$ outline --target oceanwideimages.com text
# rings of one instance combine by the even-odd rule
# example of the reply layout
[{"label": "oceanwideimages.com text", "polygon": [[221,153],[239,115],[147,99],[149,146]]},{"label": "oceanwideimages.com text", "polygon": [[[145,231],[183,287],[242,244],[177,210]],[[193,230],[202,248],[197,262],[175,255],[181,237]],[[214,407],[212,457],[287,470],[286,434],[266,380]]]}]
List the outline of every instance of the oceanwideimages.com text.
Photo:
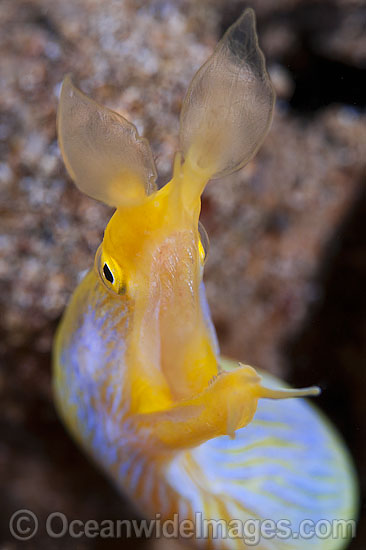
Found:
[{"label": "oceanwideimages.com text", "polygon": [[[194,519],[182,519],[175,513],[172,519],[162,519],[161,514],[157,514],[153,519],[121,519],[117,520],[105,519],[99,521],[92,519],[84,521],[76,518],[68,518],[64,513],[56,511],[49,514],[46,519],[43,527],[50,538],[56,539],[68,536],[76,539],[85,538],[119,539],[128,538],[207,539],[242,539],[246,545],[255,546],[262,540],[280,539],[284,540],[295,539],[349,539],[356,536],[356,524],[354,520],[338,519],[331,520],[323,519],[316,522],[310,519],[303,519],[295,530],[289,520],[283,519],[276,521],[269,519],[249,519],[245,520],[233,519],[229,521],[222,519],[207,519],[201,512],[196,513]],[[29,540],[35,537],[40,528],[40,522],[34,511],[22,509],[15,512],[9,520],[9,529],[12,536],[17,540]]]}]

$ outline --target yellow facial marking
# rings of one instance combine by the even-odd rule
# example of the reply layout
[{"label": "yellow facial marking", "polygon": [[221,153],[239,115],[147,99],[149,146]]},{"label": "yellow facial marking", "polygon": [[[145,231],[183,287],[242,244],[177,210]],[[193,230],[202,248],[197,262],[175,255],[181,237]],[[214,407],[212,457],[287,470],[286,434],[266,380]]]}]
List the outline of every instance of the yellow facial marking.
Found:
[{"label": "yellow facial marking", "polygon": [[198,227],[199,235],[198,248],[200,261],[203,266],[205,262],[206,262],[208,254],[209,248],[209,239],[206,231],[202,223],[200,222],[199,221]]},{"label": "yellow facial marking", "polygon": [[199,257],[202,264],[204,264],[205,263],[206,255],[204,248],[202,244],[201,240],[199,240],[198,245]]}]

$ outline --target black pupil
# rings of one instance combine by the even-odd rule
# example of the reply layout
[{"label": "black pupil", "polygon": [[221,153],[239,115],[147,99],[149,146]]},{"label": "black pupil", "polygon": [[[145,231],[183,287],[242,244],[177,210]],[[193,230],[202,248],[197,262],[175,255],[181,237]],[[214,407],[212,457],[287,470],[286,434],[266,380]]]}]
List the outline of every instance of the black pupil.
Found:
[{"label": "black pupil", "polygon": [[103,267],[103,270],[106,280],[110,282],[111,283],[113,283],[114,279],[114,278],[107,264],[105,263]]}]

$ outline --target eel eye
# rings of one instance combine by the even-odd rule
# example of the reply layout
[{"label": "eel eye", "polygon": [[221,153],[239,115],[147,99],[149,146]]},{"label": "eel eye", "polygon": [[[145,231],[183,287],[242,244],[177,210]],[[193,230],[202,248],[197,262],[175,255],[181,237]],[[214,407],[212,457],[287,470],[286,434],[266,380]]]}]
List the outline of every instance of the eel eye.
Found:
[{"label": "eel eye", "polygon": [[203,264],[206,262],[208,254],[209,248],[209,239],[206,231],[202,223],[200,221],[198,225],[199,236],[198,249],[201,262]]},{"label": "eel eye", "polygon": [[104,275],[107,281],[109,281],[112,285],[114,281],[114,278],[112,273],[110,269],[107,264],[108,263],[104,263],[103,270]]},{"label": "eel eye", "polygon": [[122,295],[126,293],[126,280],[124,271],[114,258],[106,255],[103,251],[102,244],[98,250],[95,257],[95,268],[99,276],[101,281],[107,289],[117,294]]}]

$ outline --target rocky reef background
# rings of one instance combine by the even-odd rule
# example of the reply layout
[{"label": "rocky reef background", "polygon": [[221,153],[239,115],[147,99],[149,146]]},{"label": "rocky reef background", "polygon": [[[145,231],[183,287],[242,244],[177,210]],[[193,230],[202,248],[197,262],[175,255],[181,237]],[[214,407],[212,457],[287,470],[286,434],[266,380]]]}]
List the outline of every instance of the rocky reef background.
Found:
[{"label": "rocky reef background", "polygon": [[[361,489],[365,490],[366,450],[366,400],[365,396],[366,332],[364,297],[366,262],[364,243],[366,211],[364,186],[366,150],[365,100],[366,10],[362,0],[253,0],[249,3],[235,0],[137,0],[0,0],[0,358],[0,549],[24,547],[10,536],[7,520],[16,509],[29,508],[39,516],[41,526],[50,511],[61,511],[71,519],[135,518],[135,513],[73,443],[56,416],[51,396],[50,355],[53,335],[67,301],[81,274],[90,267],[111,210],[80,194],[67,177],[57,146],[55,124],[57,98],[63,76],[70,71],[85,92],[129,118],[150,141],[162,184],[169,179],[174,151],[178,148],[179,113],[186,88],[197,69],[210,54],[219,37],[249,4],[257,11],[259,38],[278,97],[272,130],[255,160],[239,173],[208,185],[203,198],[202,220],[212,241],[204,279],[223,353],[280,375],[295,385],[319,384],[324,392],[317,402],[344,436],[357,466]],[[53,548],[107,548],[120,545],[121,541],[64,538],[51,541]],[[365,548],[366,532],[363,507],[357,538],[349,546],[354,550]],[[50,541],[42,527],[28,548],[50,548]],[[125,540],[124,548],[143,547],[143,541]]]}]

